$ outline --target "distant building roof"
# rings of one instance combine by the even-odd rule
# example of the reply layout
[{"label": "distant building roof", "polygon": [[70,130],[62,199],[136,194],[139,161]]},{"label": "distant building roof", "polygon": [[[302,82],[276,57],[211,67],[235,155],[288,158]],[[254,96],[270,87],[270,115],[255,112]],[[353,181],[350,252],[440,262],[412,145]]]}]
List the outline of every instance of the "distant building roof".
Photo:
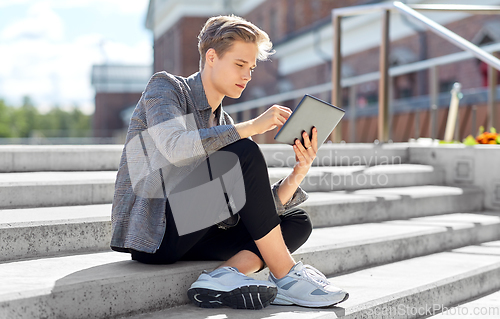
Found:
[{"label": "distant building roof", "polygon": [[124,127],[128,127],[129,124],[132,117],[133,113],[135,110],[136,105],[132,105],[128,107],[120,112],[119,115],[122,121],[123,121]]},{"label": "distant building roof", "polygon": [[150,0],[145,23],[146,28],[152,30],[156,39],[169,29],[183,17],[209,17],[224,14],[228,14],[233,13],[240,16],[244,16],[266,0]]},{"label": "distant building roof", "polygon": [[498,21],[487,21],[486,23],[485,21],[483,28],[473,37],[472,42],[476,44],[477,45],[483,45],[493,43],[500,42],[500,22]]},{"label": "distant building roof", "polygon": [[151,65],[112,65],[106,64],[104,65],[93,65],[92,68],[91,83],[94,87],[97,93],[103,92],[110,93],[142,92],[150,78],[153,70]]}]

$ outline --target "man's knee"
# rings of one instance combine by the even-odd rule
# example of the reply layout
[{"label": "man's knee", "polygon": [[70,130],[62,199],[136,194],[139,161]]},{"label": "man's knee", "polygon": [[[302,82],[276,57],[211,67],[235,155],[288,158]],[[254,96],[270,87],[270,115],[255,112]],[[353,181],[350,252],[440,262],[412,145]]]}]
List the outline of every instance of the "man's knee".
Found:
[{"label": "man's knee", "polygon": [[236,154],[239,157],[240,161],[244,161],[250,159],[254,160],[259,159],[265,160],[258,144],[248,138],[244,138],[237,141],[221,149],[221,150],[225,151],[229,151]]},{"label": "man's knee", "polygon": [[261,152],[259,147],[257,143],[254,142],[254,141],[247,138],[246,138],[238,140],[234,143],[233,144],[239,148],[248,152],[252,152],[250,153],[257,152]]},{"label": "man's knee", "polygon": [[136,251],[131,249],[130,251],[132,259],[133,260],[146,264],[172,264],[180,260],[181,259],[177,256],[172,255],[174,254],[162,254],[160,253],[156,254],[152,254]]},{"label": "man's knee", "polygon": [[312,232],[313,228],[313,225],[309,215],[308,216],[307,212],[301,209],[300,209],[302,212],[301,216],[303,216],[302,219],[302,230],[304,238],[307,240]]},{"label": "man's knee", "polygon": [[297,237],[304,238],[304,243],[308,239],[313,229],[313,225],[309,215],[306,211],[300,208],[294,208],[282,214],[282,220],[285,219],[289,222],[295,224],[294,230],[298,232]]}]

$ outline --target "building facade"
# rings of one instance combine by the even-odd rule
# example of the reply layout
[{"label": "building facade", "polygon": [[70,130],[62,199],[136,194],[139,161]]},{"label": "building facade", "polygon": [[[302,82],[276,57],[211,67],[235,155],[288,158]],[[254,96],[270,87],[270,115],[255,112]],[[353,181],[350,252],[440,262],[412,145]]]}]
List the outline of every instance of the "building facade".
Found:
[{"label": "building facade", "polygon": [[[233,13],[242,16],[268,32],[276,50],[270,61],[260,62],[241,98],[237,100],[225,99],[224,106],[236,121],[244,121],[256,117],[273,103],[285,105],[293,109],[301,97],[292,93],[307,88],[314,88],[315,96],[331,102],[331,90],[333,43],[332,10],[342,7],[377,3],[385,1],[355,0],[232,0],[150,0],[146,26],[154,33],[154,72],[162,70],[187,77],[198,70],[197,34],[208,17],[216,15]],[[442,138],[447,115],[447,107],[450,98],[449,92],[454,82],[460,82],[465,96],[461,103],[457,137],[462,138],[486,123],[486,91],[487,77],[485,64],[476,59],[469,59],[458,62],[436,66],[438,87],[441,94],[437,102],[435,137]],[[431,136],[430,70],[426,69],[391,77],[391,139],[395,141],[406,141],[411,138]],[[347,79],[379,71],[379,49],[381,38],[381,23],[380,14],[367,14],[342,19],[342,78]],[[393,12],[390,24],[390,50],[389,61],[392,68],[461,52],[457,47],[427,30],[417,22]],[[342,138],[348,142],[373,142],[377,137],[377,123],[378,81],[374,80],[343,88],[341,107],[347,110],[347,116],[342,122]],[[500,43],[500,15],[474,15],[458,12],[423,12],[425,15],[466,39],[478,45],[494,45]],[[419,3],[470,4],[470,1],[458,0],[413,0],[408,3]],[[275,132],[256,137],[257,142],[271,143]],[[499,0],[481,0],[474,3],[484,5],[500,5]],[[275,96],[276,100],[262,106],[263,97]]]},{"label": "building facade", "polygon": [[151,66],[114,65],[105,64],[103,65],[94,65],[92,68],[92,75],[91,82],[95,90],[95,111],[93,117],[93,133],[94,137],[115,137],[122,141],[130,120],[130,113],[126,111],[135,107],[140,98],[143,91],[152,74],[152,70]]}]

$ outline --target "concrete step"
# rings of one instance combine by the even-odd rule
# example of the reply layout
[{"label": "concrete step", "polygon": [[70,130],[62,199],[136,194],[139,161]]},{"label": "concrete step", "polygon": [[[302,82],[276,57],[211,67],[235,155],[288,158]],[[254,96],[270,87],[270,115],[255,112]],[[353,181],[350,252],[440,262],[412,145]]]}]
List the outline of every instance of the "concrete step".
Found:
[{"label": "concrete step", "polygon": [[[342,143],[332,143],[322,145],[318,151],[317,156],[312,166],[340,166],[363,165],[369,166],[395,164],[409,163],[409,143],[382,144]],[[291,146],[282,144],[259,144],[260,148],[264,156],[269,167],[292,167],[295,163],[295,154]]]},{"label": "concrete step", "polygon": [[[316,309],[292,306],[269,306],[260,311],[237,310],[228,308],[202,309],[190,304],[184,306],[152,313],[142,313],[130,318],[137,319],[184,318],[281,318],[285,319],[294,318],[306,319],[319,318],[363,318],[367,319],[380,318],[422,318],[439,312],[441,308],[462,302],[474,296],[500,288],[500,242],[496,241],[474,246],[469,246],[449,251],[371,268],[336,277],[330,279],[334,284],[347,290],[351,297],[337,307]],[[484,318],[478,315],[470,318]]]},{"label": "concrete step", "polygon": [[117,170],[124,145],[0,145],[0,172],[22,172],[45,171],[68,171],[107,170]]},{"label": "concrete step", "polygon": [[[427,165],[407,164],[401,164],[397,165],[381,165],[369,167],[361,165],[345,166],[312,166],[300,186],[308,192],[319,192],[341,190],[350,190],[380,188],[413,186],[422,185],[440,185],[444,184],[445,178],[444,170],[435,168]],[[291,168],[271,167],[269,170],[270,181],[273,183],[287,176],[292,170]]]},{"label": "concrete step", "polygon": [[449,319],[467,318],[492,319],[496,319],[500,318],[500,289],[494,292],[473,300],[464,303],[454,307],[450,307],[444,308],[442,313],[436,314],[428,318],[438,319],[451,318]]},{"label": "concrete step", "polygon": [[0,210],[0,262],[19,259],[34,258],[59,255],[63,254],[110,250],[109,246],[111,237],[111,204],[70,206]]},{"label": "concrete step", "polygon": [[[23,172],[46,171],[86,171],[117,170],[124,145],[0,145],[0,172]],[[315,164],[319,166],[344,165],[366,165],[370,166],[382,164],[399,164],[408,162],[409,147],[408,143],[378,145],[372,144],[325,144],[320,149]],[[259,144],[269,166],[290,167],[295,163],[294,154],[291,146],[278,144]]]},{"label": "concrete step", "polygon": [[[75,172],[44,172],[0,173],[0,208],[39,207],[69,205],[82,205],[108,203],[112,201],[116,176],[116,171],[99,171],[85,172],[77,171]],[[312,167],[301,185],[308,192],[338,190],[349,190],[386,187],[398,187],[444,183],[444,172],[431,166],[423,165],[402,164],[400,165],[382,165],[371,167],[364,166]],[[269,168],[270,181],[273,183],[290,174],[291,168]]]},{"label": "concrete step", "polygon": [[113,198],[114,190],[114,185],[116,178],[117,171],[97,171],[93,172],[46,172],[4,173],[0,174],[0,208],[44,207],[48,206],[81,205],[111,203]]},{"label": "concrete step", "polygon": [[[310,193],[310,198],[301,206],[308,212],[315,227],[348,225],[443,214],[472,212],[482,210],[482,192],[479,188],[467,187],[462,188],[443,186],[416,186],[416,187],[376,189],[352,192],[338,192]],[[111,233],[110,219],[111,211],[111,204],[97,205],[49,207],[0,210],[0,261],[13,259],[55,255],[80,250],[85,251],[108,250]]]},{"label": "concrete step", "polygon": [[[113,252],[97,253],[0,263],[0,273],[4,276],[0,290],[0,318],[102,318],[167,308],[188,303],[186,291],[202,270],[214,268],[219,262],[181,262],[171,265],[146,265],[131,261],[129,255]],[[351,271],[360,268],[417,256],[499,237],[500,213],[487,213],[482,214],[461,214],[429,217],[405,221],[315,229],[307,243],[294,254],[296,260],[303,260],[328,274]],[[267,277],[267,272],[263,271],[254,277],[262,279]],[[353,285],[352,281],[350,285],[342,284],[350,290]],[[373,288],[377,286],[366,285]]]},{"label": "concrete step", "polygon": [[371,189],[351,191],[315,192],[309,194],[309,199],[301,205],[310,215],[315,227],[335,226],[373,222],[427,216],[451,213],[462,213],[482,210],[484,192],[479,187],[469,186],[460,187],[429,185],[406,187]]}]

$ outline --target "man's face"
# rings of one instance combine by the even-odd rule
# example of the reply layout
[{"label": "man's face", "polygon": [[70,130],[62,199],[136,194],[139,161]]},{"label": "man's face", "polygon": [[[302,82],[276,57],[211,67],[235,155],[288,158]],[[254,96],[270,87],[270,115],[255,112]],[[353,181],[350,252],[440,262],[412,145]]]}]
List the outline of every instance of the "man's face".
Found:
[{"label": "man's face", "polygon": [[220,59],[216,54],[213,65],[213,76],[212,80],[215,88],[219,93],[232,98],[239,98],[241,95],[247,84],[251,79],[251,75],[255,67],[258,54],[258,48],[256,44],[252,43],[248,43],[241,41],[235,41],[229,50]]}]

